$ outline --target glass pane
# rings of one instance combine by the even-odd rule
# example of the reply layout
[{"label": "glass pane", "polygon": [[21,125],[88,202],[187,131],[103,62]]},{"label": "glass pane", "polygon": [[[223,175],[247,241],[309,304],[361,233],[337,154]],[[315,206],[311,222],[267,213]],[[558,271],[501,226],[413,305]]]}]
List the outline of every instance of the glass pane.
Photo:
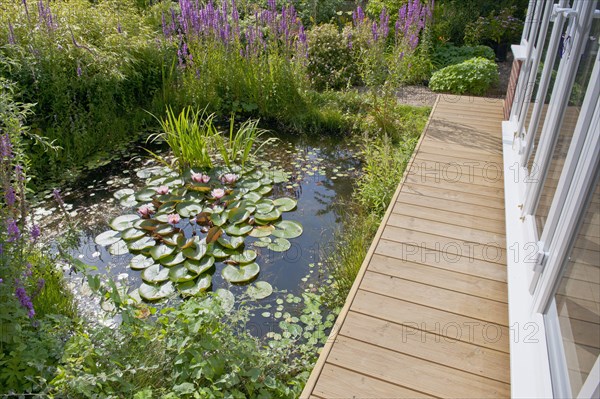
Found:
[{"label": "glass pane", "polygon": [[600,190],[597,183],[595,190],[576,237],[564,274],[559,282],[555,297],[562,340],[573,397],[576,397],[592,368],[600,352]]},{"label": "glass pane", "polygon": [[[593,67],[593,62],[598,51],[598,36],[600,33],[600,19],[594,19],[590,33],[584,46],[584,50],[580,62],[573,87],[571,91],[569,101],[562,119],[558,138],[552,154],[552,159],[547,172],[542,191],[535,214],[538,236],[541,236],[548,214],[549,210],[567,154],[573,135],[579,115],[584,95],[588,85]],[[531,165],[530,170],[533,178],[540,172],[536,170],[536,165]]]}]

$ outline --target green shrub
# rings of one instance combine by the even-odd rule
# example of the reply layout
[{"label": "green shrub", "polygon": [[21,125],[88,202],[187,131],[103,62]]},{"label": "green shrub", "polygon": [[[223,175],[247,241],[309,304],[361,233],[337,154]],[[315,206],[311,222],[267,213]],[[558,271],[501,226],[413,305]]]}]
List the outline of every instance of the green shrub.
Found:
[{"label": "green shrub", "polygon": [[422,84],[430,78],[433,67],[430,57],[426,53],[419,51],[413,53],[409,53],[399,58],[396,52],[391,55],[397,57],[395,62],[390,61],[390,80],[399,85],[408,84]]},{"label": "green shrub", "polygon": [[495,57],[494,51],[490,47],[482,45],[470,46],[464,46],[458,47],[451,44],[445,44],[435,48],[432,57],[432,64],[437,69],[441,69],[447,66],[461,63],[469,59],[476,57],[482,57],[494,61]]},{"label": "green shrub", "polygon": [[308,55],[307,72],[313,86],[319,90],[328,89],[338,89],[350,85],[356,80],[358,75],[356,67],[353,61],[352,51],[349,47],[347,37],[341,34],[336,26],[331,24],[325,24],[315,27],[308,32],[309,51]]},{"label": "green shrub", "polygon": [[436,72],[432,75],[429,85],[431,90],[441,92],[449,92],[455,94],[469,94],[482,95],[498,81],[498,67],[495,62],[489,60],[481,57],[477,57],[455,65],[451,65]]}]

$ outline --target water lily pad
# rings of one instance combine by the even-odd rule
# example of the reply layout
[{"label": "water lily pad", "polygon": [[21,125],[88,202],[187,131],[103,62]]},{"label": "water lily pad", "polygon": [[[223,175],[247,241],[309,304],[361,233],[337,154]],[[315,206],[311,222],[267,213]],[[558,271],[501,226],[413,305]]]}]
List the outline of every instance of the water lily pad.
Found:
[{"label": "water lily pad", "polygon": [[114,193],[113,194],[114,198],[118,199],[116,200],[120,200],[123,198],[131,195],[134,194],[134,190],[133,190],[129,188],[125,188],[119,190]]},{"label": "water lily pad", "polygon": [[157,227],[154,231],[154,233],[162,236],[172,235],[170,234],[174,233],[175,229],[172,225],[168,224],[164,224],[157,226]]},{"label": "water lily pad", "polygon": [[221,259],[226,258],[235,253],[237,253],[232,250],[227,248],[223,248],[222,246],[218,245],[214,245],[209,253],[216,258]]},{"label": "water lily pad", "polygon": [[151,248],[149,252],[153,259],[158,260],[166,257],[172,254],[174,250],[174,247],[169,246],[162,244]]},{"label": "water lily pad", "polygon": [[163,299],[171,295],[175,292],[175,288],[172,282],[169,281],[164,284],[160,285],[153,285],[142,283],[139,289],[139,294],[142,299],[149,301],[153,301]]},{"label": "water lily pad", "polygon": [[245,264],[253,262],[256,259],[257,255],[256,251],[252,250],[246,250],[241,253],[242,254],[237,254],[231,255],[230,260],[239,264]]},{"label": "water lily pad", "polygon": [[108,249],[109,253],[116,256],[127,254],[129,252],[128,249],[127,245],[124,240],[119,240],[111,245]]},{"label": "water lily pad", "polygon": [[284,252],[288,250],[291,246],[291,244],[287,239],[283,238],[277,238],[267,246],[270,250],[277,252]]},{"label": "water lily pad", "polygon": [[274,208],[275,207],[274,202],[268,199],[264,199],[262,200],[256,204],[256,211],[259,213],[267,213],[271,212]]},{"label": "water lily pad", "polygon": [[267,225],[263,226],[259,226],[255,227],[249,235],[257,238],[266,237],[270,235],[275,229],[275,227],[271,225]]},{"label": "water lily pad", "polygon": [[159,264],[155,264],[150,266],[142,271],[141,278],[145,281],[151,283],[158,283],[163,281],[167,281],[169,278],[169,268],[162,268]]},{"label": "water lily pad", "polygon": [[178,282],[185,282],[190,281],[197,277],[198,274],[191,272],[183,265],[180,264],[173,267],[169,270],[169,277],[171,281]]},{"label": "water lily pad", "polygon": [[186,260],[183,265],[191,272],[197,275],[201,274],[210,269],[214,265],[215,261],[214,257],[210,256],[204,256],[200,261],[190,260]]},{"label": "water lily pad", "polygon": [[180,203],[176,206],[176,210],[179,215],[184,218],[188,218],[202,212],[202,206],[195,202],[189,201],[185,201]]},{"label": "water lily pad", "polygon": [[122,207],[127,208],[136,206],[138,203],[134,195],[129,195],[122,198],[121,198],[119,202]]},{"label": "water lily pad", "polygon": [[212,276],[207,274],[193,280],[184,282],[178,285],[179,292],[184,296],[195,296],[207,290],[211,286],[212,280]]},{"label": "water lily pad", "polygon": [[230,236],[243,236],[249,233],[254,228],[250,225],[245,224],[243,225],[234,225],[228,226],[225,230],[226,233]]},{"label": "water lily pad", "polygon": [[132,242],[129,242],[128,245],[129,250],[136,251],[142,251],[142,250],[154,247],[156,244],[155,240],[149,237],[144,237],[140,239]]},{"label": "water lily pad", "polygon": [[240,266],[235,266],[229,265],[225,267],[222,271],[222,275],[224,279],[232,283],[240,283],[248,281],[252,279],[257,276],[260,271],[260,266],[256,263],[251,263],[246,265]]},{"label": "water lily pad", "polygon": [[225,312],[229,312],[233,309],[235,302],[235,298],[233,294],[228,290],[221,288],[220,288],[216,290],[216,293],[220,301],[221,305],[221,306]]},{"label": "water lily pad", "polygon": [[268,237],[263,237],[258,240],[252,243],[256,247],[266,247],[273,241]]},{"label": "water lily pad", "polygon": [[117,217],[111,221],[109,225],[113,229],[119,231],[123,231],[133,226],[134,222],[140,219],[139,215],[131,214],[122,215]]},{"label": "water lily pad", "polygon": [[272,233],[273,236],[277,237],[290,239],[295,238],[301,235],[303,231],[302,225],[295,221],[284,220],[275,223],[274,225],[276,228]]},{"label": "water lily pad", "polygon": [[145,234],[145,232],[141,230],[132,227],[122,232],[122,238],[125,240],[136,240],[143,237]]},{"label": "water lily pad", "polygon": [[266,213],[259,213],[257,212],[254,216],[256,221],[265,222],[269,222],[274,221],[280,218],[281,214],[281,212],[277,207],[270,212]]},{"label": "water lily pad", "polygon": [[261,199],[262,197],[263,196],[258,193],[253,191],[254,192],[249,192],[244,195],[243,197],[250,202],[255,203]]},{"label": "water lily pad", "polygon": [[250,215],[250,213],[246,208],[242,207],[237,207],[239,208],[231,208],[228,214],[228,221],[233,224],[238,224],[243,222],[247,220]]},{"label": "water lily pad", "polygon": [[129,265],[133,270],[142,270],[147,268],[154,264],[154,260],[144,255],[139,254],[133,257],[130,262]]},{"label": "water lily pad", "polygon": [[224,225],[227,221],[227,215],[225,214],[217,214],[213,213],[212,215],[211,213],[210,219],[215,226],[220,226]]},{"label": "water lily pad", "polygon": [[232,249],[236,249],[240,247],[244,242],[244,237],[234,236],[229,238],[229,240],[224,237],[220,237],[218,240],[218,243],[225,248]]},{"label": "water lily pad", "polygon": [[137,192],[135,195],[136,200],[142,202],[147,202],[152,201],[152,199],[156,194],[156,189],[152,187],[147,187]]},{"label": "water lily pad", "polygon": [[293,210],[297,205],[297,201],[294,199],[287,197],[281,197],[283,198],[278,198],[273,201],[274,205],[278,207],[280,211],[285,212],[287,212]]},{"label": "water lily pad", "polygon": [[181,252],[177,252],[176,254],[165,257],[161,259],[160,258],[160,262],[163,266],[170,267],[183,263],[186,259],[183,253]]},{"label": "water lily pad", "polygon": [[263,281],[259,281],[248,287],[246,292],[249,297],[257,300],[266,298],[272,294],[273,290],[272,286],[267,282]]},{"label": "water lily pad", "polygon": [[241,188],[251,191],[255,190],[261,187],[261,183],[257,180],[253,179],[249,179],[241,182],[237,185]]},{"label": "water lily pad", "polygon": [[111,245],[115,243],[121,239],[121,233],[118,231],[112,230],[108,230],[96,236],[95,240],[96,244],[103,246],[106,246]]},{"label": "water lily pad", "polygon": [[257,190],[255,191],[257,192],[261,195],[263,196],[269,194],[272,190],[272,186],[268,185],[265,185],[263,186]]},{"label": "water lily pad", "polygon": [[190,247],[183,250],[183,255],[187,258],[194,260],[199,260],[206,254],[207,250],[207,243],[203,240],[199,240],[197,236],[194,239],[194,243]]},{"label": "water lily pad", "polygon": [[133,223],[133,227],[137,229],[139,229],[147,231],[154,231],[160,223],[159,221],[152,219],[138,219]]},{"label": "water lily pad", "polygon": [[279,170],[275,170],[268,174],[268,176],[272,179],[273,183],[282,183],[287,181],[289,177],[288,176],[286,172]]}]

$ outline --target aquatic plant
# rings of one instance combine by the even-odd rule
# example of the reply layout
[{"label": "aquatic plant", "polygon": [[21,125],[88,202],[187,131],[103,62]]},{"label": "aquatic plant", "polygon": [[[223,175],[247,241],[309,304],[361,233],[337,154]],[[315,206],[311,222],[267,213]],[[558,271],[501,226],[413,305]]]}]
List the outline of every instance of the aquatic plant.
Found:
[{"label": "aquatic plant", "polygon": [[[302,234],[303,228],[298,222],[281,220],[282,213],[293,210],[296,206],[296,200],[286,197],[272,199],[265,197],[272,191],[273,185],[287,181],[288,177],[284,171],[270,169],[270,163],[260,162],[242,168],[236,165],[215,167],[200,173],[187,169],[182,175],[167,168],[154,169],[147,178],[147,186],[135,193],[130,188],[116,191],[115,196],[126,207],[137,207],[137,214],[126,214],[117,217],[110,222],[111,229],[97,236],[96,243],[107,246],[112,255],[135,254],[129,265],[131,269],[141,271],[141,277],[144,282],[134,294],[145,300],[158,300],[172,295],[177,291],[183,296],[195,296],[210,288],[213,274],[219,261],[223,266],[220,271],[224,279],[232,283],[245,283],[256,278],[261,268],[255,261],[258,255],[257,251],[246,247],[251,245],[257,248],[263,246],[273,251],[285,251],[291,247],[289,240]],[[254,288],[257,298],[264,294],[265,290]],[[258,238],[254,243],[246,242],[249,237]]]}]

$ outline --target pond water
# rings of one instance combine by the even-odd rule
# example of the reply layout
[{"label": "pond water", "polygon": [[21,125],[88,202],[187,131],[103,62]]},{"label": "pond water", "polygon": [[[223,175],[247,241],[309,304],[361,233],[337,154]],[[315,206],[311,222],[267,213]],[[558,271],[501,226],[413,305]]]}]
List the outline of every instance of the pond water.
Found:
[{"label": "pond water", "polygon": [[[270,308],[281,302],[282,292],[298,295],[315,284],[326,284],[327,277],[319,274],[318,265],[323,255],[330,252],[334,233],[341,228],[345,202],[349,201],[361,166],[357,155],[357,145],[352,142],[342,142],[338,140],[288,136],[262,148],[260,157],[289,173],[290,179],[286,182],[276,184],[271,194],[273,198],[285,196],[298,200],[295,210],[284,213],[284,219],[299,221],[303,227],[303,235],[290,239],[291,248],[284,252],[275,252],[265,248],[252,248],[252,238],[245,244],[259,253],[256,262],[262,267],[256,281],[268,281],[276,292],[268,298],[258,301],[257,306]],[[112,195],[119,190],[125,188],[137,189],[144,186],[144,171],[158,164],[140,149],[120,160],[91,171],[75,187],[62,189],[63,198],[69,211],[81,230],[78,244],[71,254],[87,264],[98,269],[94,272],[110,276],[132,290],[142,283],[140,272],[128,267],[132,254],[111,255],[106,247],[96,244],[93,238],[108,229],[108,221],[122,213],[135,213],[135,208],[124,209]],[[35,216],[38,220],[44,220],[60,230],[59,222],[52,218],[56,210],[50,193],[46,193],[46,201],[37,205]],[[224,265],[217,261],[211,289],[225,288],[232,292],[237,298],[245,292],[248,286],[229,283],[222,278],[220,271]],[[71,275],[71,283],[84,307],[92,308],[97,305],[85,299],[88,290],[85,283],[78,275]],[[261,325],[267,325],[268,321],[260,318],[267,314],[258,312],[251,321],[258,329],[255,334],[262,336],[266,331]],[[151,150],[164,154],[168,153],[167,147],[159,146]]]}]

